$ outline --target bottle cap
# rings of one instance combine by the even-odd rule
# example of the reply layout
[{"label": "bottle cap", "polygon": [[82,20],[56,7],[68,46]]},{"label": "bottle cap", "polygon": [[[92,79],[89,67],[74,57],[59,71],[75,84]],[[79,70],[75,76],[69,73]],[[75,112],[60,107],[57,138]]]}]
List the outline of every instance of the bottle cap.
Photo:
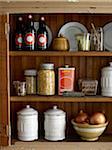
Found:
[{"label": "bottle cap", "polygon": [[41,20],[44,21],[45,21],[45,19],[42,15]]},{"label": "bottle cap", "polygon": [[32,19],[32,15],[28,15],[28,18],[31,19]]},{"label": "bottle cap", "polygon": [[21,21],[23,20],[22,17],[19,17],[18,20]]}]

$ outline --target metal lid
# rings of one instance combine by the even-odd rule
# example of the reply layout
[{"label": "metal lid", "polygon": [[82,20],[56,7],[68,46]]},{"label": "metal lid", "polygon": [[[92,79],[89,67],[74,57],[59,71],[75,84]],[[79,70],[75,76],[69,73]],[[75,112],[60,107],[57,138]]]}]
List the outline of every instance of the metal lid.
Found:
[{"label": "metal lid", "polygon": [[112,71],[112,62],[109,62],[109,64],[110,66],[105,67],[101,70],[104,71]]},{"label": "metal lid", "polygon": [[26,108],[24,108],[18,112],[16,113],[19,115],[27,116],[32,115],[37,115],[39,113],[34,109],[29,106],[31,105],[26,105]]},{"label": "metal lid", "polygon": [[29,76],[36,76],[37,74],[37,70],[33,69],[29,69],[24,71],[24,75]]},{"label": "metal lid", "polygon": [[41,69],[47,69],[45,70],[50,69],[54,69],[54,64],[52,63],[43,63],[45,64],[41,64]]},{"label": "metal lid", "polygon": [[44,111],[45,115],[55,116],[59,115],[57,116],[61,115],[65,115],[65,112],[62,110],[57,108],[57,106],[53,106],[53,109],[50,109],[45,112]]}]

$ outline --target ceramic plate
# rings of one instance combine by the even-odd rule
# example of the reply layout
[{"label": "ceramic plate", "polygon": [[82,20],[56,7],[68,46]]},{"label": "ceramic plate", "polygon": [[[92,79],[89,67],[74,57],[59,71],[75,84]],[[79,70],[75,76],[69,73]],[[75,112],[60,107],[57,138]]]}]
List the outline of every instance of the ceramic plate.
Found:
[{"label": "ceramic plate", "polygon": [[77,43],[75,39],[75,34],[86,33],[88,32],[85,26],[82,24],[78,22],[69,22],[67,23],[61,27],[60,32],[59,30],[58,36],[61,34],[67,38],[69,42],[70,46],[70,51],[77,51],[78,50],[77,45]]},{"label": "ceramic plate", "polygon": [[[48,32],[48,47],[49,47],[52,41],[52,33],[49,27],[46,25],[46,28]],[[36,30],[37,31],[39,27],[39,22],[34,22],[34,27]]]},{"label": "ceramic plate", "polygon": [[107,51],[112,51],[112,22],[111,22],[107,24],[103,27],[104,33],[104,49],[109,50]]}]

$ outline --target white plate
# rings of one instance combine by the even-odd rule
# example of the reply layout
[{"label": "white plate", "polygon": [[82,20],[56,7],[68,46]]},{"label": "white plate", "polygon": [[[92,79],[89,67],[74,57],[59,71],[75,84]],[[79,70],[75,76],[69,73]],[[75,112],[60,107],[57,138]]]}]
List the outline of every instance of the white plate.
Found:
[{"label": "white plate", "polygon": [[[52,41],[52,33],[49,27],[46,25],[46,29],[48,33],[48,47],[49,47]],[[39,22],[34,22],[34,27],[36,30],[37,31],[39,27]]]},{"label": "white plate", "polygon": [[70,46],[70,51],[77,51],[78,50],[77,45],[77,43],[75,39],[75,35],[78,34],[83,33],[87,33],[88,32],[85,26],[82,24],[78,22],[69,22],[67,23],[61,27],[60,32],[59,30],[58,36],[61,34],[67,38],[69,42]]},{"label": "white plate", "polygon": [[112,22],[111,22],[107,24],[103,27],[104,33],[104,49],[109,50],[107,51],[112,51]]}]

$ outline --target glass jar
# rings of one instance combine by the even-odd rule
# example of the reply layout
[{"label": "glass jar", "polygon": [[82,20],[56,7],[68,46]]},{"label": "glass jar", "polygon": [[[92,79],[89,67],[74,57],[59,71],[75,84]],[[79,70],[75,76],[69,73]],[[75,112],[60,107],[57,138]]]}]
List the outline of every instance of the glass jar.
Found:
[{"label": "glass jar", "polygon": [[44,63],[46,64],[41,64],[40,69],[38,73],[38,79],[37,77],[38,82],[37,86],[38,84],[38,88],[37,90],[39,95],[54,95],[55,93],[55,75],[54,68],[54,64],[50,63]]},{"label": "glass jar", "polygon": [[92,46],[90,46],[92,51],[103,51],[103,31],[102,27],[97,27],[95,31],[92,29],[91,32],[91,41],[90,39],[91,43],[90,45]]},{"label": "glass jar", "polygon": [[24,72],[26,83],[26,93],[29,94],[36,94],[36,82],[37,70],[33,69],[27,69],[29,70],[25,70]]}]

